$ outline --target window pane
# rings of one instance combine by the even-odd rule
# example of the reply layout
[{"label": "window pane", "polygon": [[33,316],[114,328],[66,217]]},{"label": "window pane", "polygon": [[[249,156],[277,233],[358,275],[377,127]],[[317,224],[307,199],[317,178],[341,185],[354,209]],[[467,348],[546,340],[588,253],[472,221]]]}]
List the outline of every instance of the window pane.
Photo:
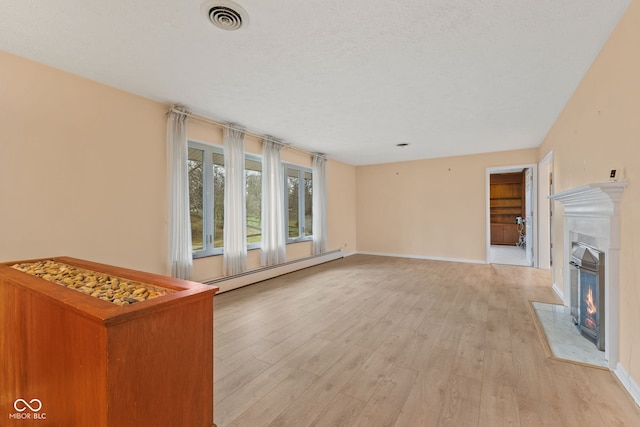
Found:
[{"label": "window pane", "polygon": [[213,201],[214,223],[213,248],[219,248],[223,247],[224,212],[224,187],[225,181],[224,158],[223,154],[213,153],[212,157],[213,163]]},{"label": "window pane", "polygon": [[287,178],[288,206],[288,238],[295,238],[299,237],[299,196],[298,171],[296,170],[287,168]]},{"label": "window pane", "polygon": [[261,203],[262,181],[262,162],[251,159],[245,159],[246,201],[247,225],[247,242],[248,244],[261,242]]},{"label": "window pane", "polygon": [[304,232],[305,236],[313,236],[312,221],[312,199],[313,201],[312,192],[312,174],[309,172],[304,172],[304,201],[305,209],[304,216],[305,214],[304,222],[305,220]]},{"label": "window pane", "polygon": [[204,250],[203,201],[203,151],[192,148],[188,148],[188,168],[189,190],[190,216],[192,240],[192,251]]}]

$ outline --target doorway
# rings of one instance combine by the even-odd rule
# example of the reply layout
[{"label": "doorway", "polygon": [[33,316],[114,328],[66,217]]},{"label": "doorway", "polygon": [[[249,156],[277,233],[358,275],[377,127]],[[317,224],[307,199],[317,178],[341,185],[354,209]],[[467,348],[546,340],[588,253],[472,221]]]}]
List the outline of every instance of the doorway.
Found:
[{"label": "doorway", "polygon": [[487,213],[486,242],[486,253],[487,263],[507,264],[525,266],[537,266],[538,261],[537,250],[537,214],[537,164],[527,164],[502,167],[488,168],[486,174]]}]

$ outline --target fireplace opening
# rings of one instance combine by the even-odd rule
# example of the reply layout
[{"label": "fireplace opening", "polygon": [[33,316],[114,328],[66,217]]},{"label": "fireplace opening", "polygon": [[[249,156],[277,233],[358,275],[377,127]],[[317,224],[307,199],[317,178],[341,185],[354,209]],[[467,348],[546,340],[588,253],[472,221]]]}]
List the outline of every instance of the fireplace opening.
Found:
[{"label": "fireplace opening", "polygon": [[595,344],[599,350],[604,351],[605,347],[605,316],[604,309],[605,305],[604,280],[604,252],[580,242],[572,242],[572,249],[571,259],[569,263],[571,267],[571,317],[582,335]]}]

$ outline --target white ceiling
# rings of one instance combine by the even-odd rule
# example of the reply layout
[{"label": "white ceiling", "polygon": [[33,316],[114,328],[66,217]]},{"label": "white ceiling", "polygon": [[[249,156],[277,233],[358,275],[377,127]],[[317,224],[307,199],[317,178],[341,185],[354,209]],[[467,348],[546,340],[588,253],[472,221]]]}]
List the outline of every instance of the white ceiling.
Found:
[{"label": "white ceiling", "polygon": [[[194,113],[243,125],[254,132],[272,135],[307,150],[327,153],[330,157],[354,165],[360,165],[533,147],[538,147],[631,1],[627,0],[400,0],[235,0],[249,13],[249,26],[237,31],[223,31],[211,25],[200,12],[202,0],[2,0],[0,7],[0,49],[162,102],[186,104]],[[397,143],[411,144],[399,149]]]}]

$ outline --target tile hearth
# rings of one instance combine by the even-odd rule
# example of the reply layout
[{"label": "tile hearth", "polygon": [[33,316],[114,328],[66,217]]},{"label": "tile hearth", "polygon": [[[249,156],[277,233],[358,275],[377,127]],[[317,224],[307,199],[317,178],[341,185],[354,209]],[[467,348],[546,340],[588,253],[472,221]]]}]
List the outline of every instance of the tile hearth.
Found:
[{"label": "tile hearth", "polygon": [[545,335],[546,341],[553,356],[560,359],[606,368],[608,366],[604,352],[597,349],[595,345],[582,336],[574,324],[571,317],[569,308],[562,305],[536,302],[531,302],[533,308],[538,321]]}]

